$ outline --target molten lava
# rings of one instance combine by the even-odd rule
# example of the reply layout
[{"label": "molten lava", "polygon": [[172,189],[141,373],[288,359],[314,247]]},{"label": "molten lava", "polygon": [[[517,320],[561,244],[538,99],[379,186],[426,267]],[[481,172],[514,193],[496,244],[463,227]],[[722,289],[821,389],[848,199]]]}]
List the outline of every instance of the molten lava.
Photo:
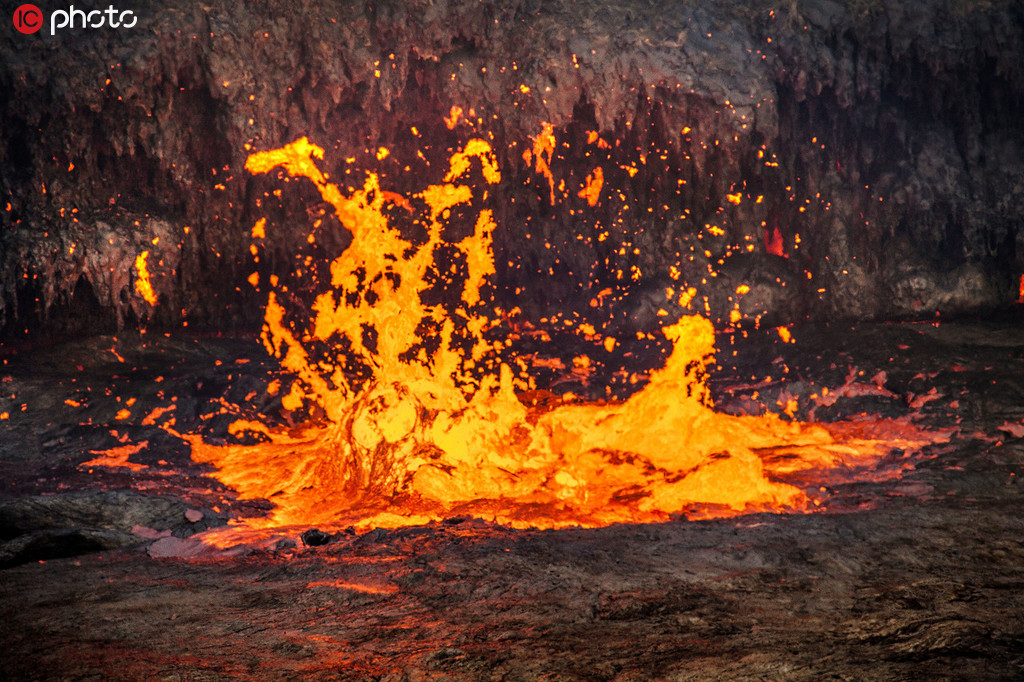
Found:
[{"label": "molten lava", "polygon": [[149,305],[155,306],[158,299],[153,289],[148,268],[147,262],[149,255],[149,251],[144,251],[136,258],[135,265],[138,275],[135,285],[135,289]]},{"label": "molten lava", "polygon": [[[929,441],[913,428],[898,438],[859,433],[787,420],[777,415],[731,416],[715,412],[704,379],[715,346],[712,323],[700,316],[685,316],[662,331],[674,346],[663,368],[652,373],[646,387],[620,403],[566,403],[553,408],[528,407],[519,396],[532,386],[525,361],[501,360],[507,343],[486,334],[498,325],[486,305],[485,284],[495,272],[491,238],[496,225],[488,202],[496,201],[500,172],[490,145],[477,137],[450,156],[444,180],[408,197],[382,189],[378,175],[369,172],[362,187],[346,193],[318,168],[325,151],[303,138],[283,148],[251,155],[245,168],[255,175],[277,170],[311,181],[352,237],[350,245],[330,264],[330,280],[316,298],[308,324],[298,324],[284,303],[284,286],[268,295],[263,336],[265,347],[297,378],[282,404],[292,411],[318,406],[327,422],[287,432],[253,421],[235,421],[231,433],[261,434],[259,444],[215,446],[189,434],[193,459],[214,464],[217,477],[246,498],[266,498],[276,505],[270,516],[244,520],[250,529],[292,525],[400,526],[467,514],[518,527],[600,526],[613,523],[663,521],[675,516],[723,516],[758,510],[811,510],[821,502],[806,491],[843,477],[867,470],[895,446],[913,448]],[[387,211],[392,205],[414,213],[425,236],[410,237],[388,222]],[[457,299],[438,302],[427,292],[439,276],[456,285]],[[472,234],[453,238],[449,221],[454,209],[476,221]],[[598,168],[586,183],[587,203],[596,203],[603,177]],[[544,129],[533,156],[548,176]],[[264,236],[264,219],[252,232]]]}]

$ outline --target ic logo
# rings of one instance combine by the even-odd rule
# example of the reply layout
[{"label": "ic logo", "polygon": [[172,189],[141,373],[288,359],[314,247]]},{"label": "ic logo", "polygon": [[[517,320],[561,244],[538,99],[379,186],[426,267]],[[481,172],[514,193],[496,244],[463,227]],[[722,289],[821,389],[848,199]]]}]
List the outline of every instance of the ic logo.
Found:
[{"label": "ic logo", "polygon": [[30,4],[23,4],[16,9],[13,16],[14,27],[20,32],[24,34],[31,34],[37,32],[42,26],[44,22],[44,17],[43,13],[37,6]]},{"label": "ic logo", "polygon": [[[76,9],[74,5],[70,5],[67,10],[54,10],[50,16],[50,36],[55,35],[58,30],[65,29],[134,28],[138,19],[132,10],[120,11],[111,4],[104,10],[88,10]],[[38,32],[45,21],[45,15],[37,6],[30,4],[23,4],[14,12],[13,21],[16,29],[23,34],[30,34]]]}]

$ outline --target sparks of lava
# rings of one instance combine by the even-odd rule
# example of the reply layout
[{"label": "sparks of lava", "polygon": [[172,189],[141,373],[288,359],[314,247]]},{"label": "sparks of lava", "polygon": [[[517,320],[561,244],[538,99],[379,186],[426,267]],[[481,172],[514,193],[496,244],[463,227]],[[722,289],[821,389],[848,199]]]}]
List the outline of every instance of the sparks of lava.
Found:
[{"label": "sparks of lava", "polygon": [[604,181],[603,170],[599,165],[586,179],[584,187],[579,191],[578,196],[585,199],[592,208],[598,204]]}]

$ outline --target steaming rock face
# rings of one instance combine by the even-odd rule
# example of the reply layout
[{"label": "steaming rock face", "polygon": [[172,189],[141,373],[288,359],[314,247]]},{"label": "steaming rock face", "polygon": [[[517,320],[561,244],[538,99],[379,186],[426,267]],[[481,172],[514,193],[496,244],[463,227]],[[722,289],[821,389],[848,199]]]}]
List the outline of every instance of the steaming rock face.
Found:
[{"label": "steaming rock face", "polygon": [[[737,277],[717,272],[754,274],[742,313],[789,320],[943,315],[1011,303],[1024,260],[1019,207],[1024,199],[1024,73],[1024,12],[1019,3],[995,1],[980,7],[952,0],[915,3],[809,0],[773,10],[756,2],[655,6],[642,3],[414,2],[379,0],[328,8],[313,2],[137,3],[134,28],[4,34],[0,64],[0,124],[6,139],[0,150],[0,338],[102,331],[145,322],[150,329],[258,326],[265,297],[251,285],[250,230],[257,216],[270,215],[257,273],[287,278],[306,257],[326,262],[347,245],[348,234],[326,216],[312,187],[280,198],[270,193],[271,182],[241,172],[248,149],[275,148],[303,135],[341,151],[333,176],[373,168],[400,193],[436,173],[415,151],[450,148],[471,134],[492,135],[502,173],[503,215],[497,215],[495,298],[536,318],[613,286],[662,277],[673,267],[710,302],[713,318],[727,320]],[[144,250],[157,302],[153,307],[140,296],[134,262]],[[603,192],[593,205],[583,192],[597,165],[603,169]],[[547,122],[555,142],[546,156],[532,152]],[[323,220],[314,244],[301,241],[316,220]]]}]

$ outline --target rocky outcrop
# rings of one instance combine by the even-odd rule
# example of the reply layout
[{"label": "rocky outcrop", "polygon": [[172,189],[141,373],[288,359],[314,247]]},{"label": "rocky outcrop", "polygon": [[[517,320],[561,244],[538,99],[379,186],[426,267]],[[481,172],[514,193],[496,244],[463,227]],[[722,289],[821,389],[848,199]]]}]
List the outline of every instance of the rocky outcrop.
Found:
[{"label": "rocky outcrop", "polygon": [[[350,167],[380,171],[384,185],[405,193],[430,182],[445,151],[475,134],[492,138],[503,174],[497,211],[495,299],[534,318],[570,308],[594,315],[587,303],[601,290],[659,289],[673,266],[700,292],[715,318],[726,319],[739,283],[753,287],[743,312],[783,320],[932,316],[1004,306],[1015,300],[1024,257],[1020,204],[1024,196],[1024,73],[1024,9],[1020,2],[809,0],[770,7],[767,3],[513,2],[373,0],[343,4],[226,1],[212,4],[136,2],[137,26],[26,35],[10,31],[2,42],[0,122],[6,142],[0,150],[0,294],[4,340],[98,331],[144,323],[152,329],[229,329],[258,327],[265,295],[246,283],[254,268],[249,229],[259,216],[270,217],[257,271],[294,279],[297,259],[327,260],[347,243],[343,228],[320,217],[319,198],[309,186],[273,195],[279,181],[248,176],[242,168],[249,149],[270,149],[305,135],[329,150],[323,166],[337,178]],[[555,137],[550,182],[522,157],[547,122]],[[605,193],[594,207],[578,191],[597,165],[604,169]],[[143,250],[158,302],[152,307],[134,287]],[[464,112],[452,129],[442,122],[455,105]],[[310,229],[320,230],[315,245],[304,242]]]},{"label": "rocky outcrop", "polygon": [[96,491],[87,493],[53,494],[19,498],[0,502],[0,569],[32,561],[45,560],[141,544],[151,540],[169,537],[174,533],[184,537],[206,527],[206,523],[196,529],[194,521],[204,518],[199,510],[190,510],[179,501],[121,491]]}]

